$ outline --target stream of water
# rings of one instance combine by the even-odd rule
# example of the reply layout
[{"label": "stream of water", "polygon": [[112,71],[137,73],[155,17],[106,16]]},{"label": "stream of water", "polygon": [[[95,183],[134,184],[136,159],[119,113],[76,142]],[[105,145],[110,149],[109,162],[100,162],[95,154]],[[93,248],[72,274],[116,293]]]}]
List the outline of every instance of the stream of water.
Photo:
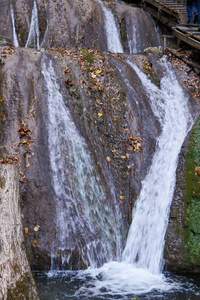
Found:
[{"label": "stream of water", "polygon": [[10,7],[10,13],[12,22],[13,34],[13,44],[15,47],[19,47],[18,39],[17,36],[15,26],[15,20],[13,6],[11,2]]},{"label": "stream of water", "polygon": [[[61,256],[63,264],[66,260],[69,263],[73,250],[77,249],[82,254],[80,258],[87,265],[94,267],[101,265],[107,260],[118,259],[121,247],[121,240],[118,228],[120,213],[115,211],[116,205],[112,205],[106,195],[101,183],[97,170],[96,170],[88,148],[83,138],[79,133],[72,119],[69,111],[65,105],[60,91],[52,61],[42,62],[42,71],[46,83],[48,99],[47,103],[48,113],[48,119],[47,121],[49,133],[48,141],[49,145],[53,185],[57,199],[57,233],[55,237],[58,240],[56,248],[52,247],[52,258],[56,258],[58,253]],[[54,263],[51,268],[55,268]],[[78,238],[73,239],[74,236]]]},{"label": "stream of water", "polygon": [[124,52],[122,44],[121,44],[119,31],[117,27],[113,13],[103,4],[101,0],[98,0],[104,14],[105,28],[107,40],[107,47],[108,51],[118,53],[122,53]]},{"label": "stream of water", "polygon": [[164,67],[166,74],[162,79],[160,89],[156,86],[134,65],[130,63],[137,73],[142,82],[143,88],[148,96],[153,112],[158,118],[162,127],[162,133],[157,141],[156,151],[148,174],[142,184],[142,190],[133,210],[133,218],[123,255],[123,260],[132,263],[141,268],[148,269],[151,273],[156,274],[162,273],[163,261],[164,238],[168,222],[168,217],[175,185],[177,161],[180,150],[189,128],[192,124],[192,120],[188,109],[187,100],[182,89],[179,84],[169,64],[163,57],[162,62],[162,67]]},{"label": "stream of water", "polygon": [[31,20],[28,37],[25,47],[32,48],[37,48],[38,50],[40,49],[39,38],[40,33],[39,30],[38,12],[36,0],[34,0],[34,3],[32,11]]}]

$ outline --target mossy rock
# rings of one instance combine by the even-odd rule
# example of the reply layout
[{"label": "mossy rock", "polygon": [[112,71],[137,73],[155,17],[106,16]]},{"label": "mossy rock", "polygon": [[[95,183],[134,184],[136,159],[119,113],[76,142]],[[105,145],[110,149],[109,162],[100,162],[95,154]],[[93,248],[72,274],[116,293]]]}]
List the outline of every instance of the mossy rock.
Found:
[{"label": "mossy rock", "polygon": [[183,259],[186,265],[190,265],[196,268],[196,266],[200,266],[200,175],[194,170],[200,166],[200,117],[196,123],[192,130],[187,150],[186,159],[186,197],[185,201],[186,203],[184,224],[183,233]]},{"label": "mossy rock", "polygon": [[200,201],[200,176],[194,170],[200,166],[200,118],[199,118],[196,123],[192,130],[192,131],[187,150],[186,159],[186,200],[188,203],[194,198],[198,198]]},{"label": "mossy rock", "polygon": [[31,293],[30,295],[31,279],[30,277],[22,277],[17,283],[16,281],[16,286],[13,288],[9,288],[7,292],[7,299],[13,300],[24,299],[33,299]]},{"label": "mossy rock", "polygon": [[147,54],[152,53],[150,54],[162,55],[163,54],[162,50],[161,50],[156,47],[149,47],[145,49],[144,48],[144,53]]}]

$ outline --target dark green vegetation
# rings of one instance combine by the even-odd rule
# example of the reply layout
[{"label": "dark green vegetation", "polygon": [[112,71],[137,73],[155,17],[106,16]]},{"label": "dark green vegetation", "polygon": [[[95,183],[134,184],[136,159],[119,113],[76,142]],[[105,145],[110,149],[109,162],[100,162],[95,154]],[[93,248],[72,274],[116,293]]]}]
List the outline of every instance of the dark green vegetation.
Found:
[{"label": "dark green vegetation", "polygon": [[200,265],[200,171],[199,173],[200,167],[200,117],[196,123],[192,131],[187,150],[186,161],[186,204],[184,226],[183,231],[183,235],[184,249],[183,247],[184,255],[184,260],[186,264],[195,267]]}]

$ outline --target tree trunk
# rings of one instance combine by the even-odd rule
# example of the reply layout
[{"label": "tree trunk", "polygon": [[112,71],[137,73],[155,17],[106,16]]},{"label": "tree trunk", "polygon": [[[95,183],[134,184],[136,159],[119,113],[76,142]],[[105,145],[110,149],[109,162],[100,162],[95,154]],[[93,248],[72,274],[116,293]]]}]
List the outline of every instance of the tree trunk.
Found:
[{"label": "tree trunk", "polygon": [[37,300],[39,299],[26,254],[22,224],[21,219],[21,213],[19,203],[19,173],[17,168],[13,165],[0,165],[0,300],[13,299],[32,299]]}]

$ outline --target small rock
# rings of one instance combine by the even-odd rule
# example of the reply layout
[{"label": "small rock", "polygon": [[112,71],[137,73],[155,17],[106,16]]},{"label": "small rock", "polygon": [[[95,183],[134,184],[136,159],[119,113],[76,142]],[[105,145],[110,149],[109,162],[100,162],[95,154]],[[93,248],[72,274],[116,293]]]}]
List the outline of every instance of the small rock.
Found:
[{"label": "small rock", "polygon": [[163,53],[162,50],[161,50],[156,47],[149,47],[145,49],[144,48],[144,53],[147,54],[151,53],[154,54],[162,54]]}]

